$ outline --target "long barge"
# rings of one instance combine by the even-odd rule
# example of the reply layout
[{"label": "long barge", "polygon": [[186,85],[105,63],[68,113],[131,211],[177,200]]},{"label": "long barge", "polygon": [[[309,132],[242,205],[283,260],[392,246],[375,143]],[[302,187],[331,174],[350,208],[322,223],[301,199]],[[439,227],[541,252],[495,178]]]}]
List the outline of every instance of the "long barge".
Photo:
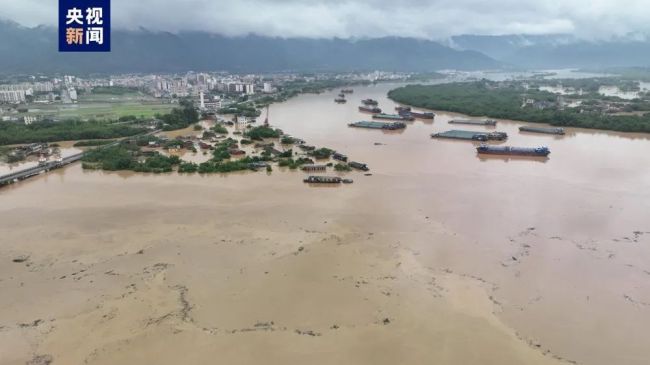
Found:
[{"label": "long barge", "polygon": [[376,114],[372,116],[372,117],[376,119],[395,120],[413,121],[415,118],[409,115],[389,114],[379,113],[381,114]]},{"label": "long barge", "polygon": [[361,101],[364,105],[370,105],[377,106],[379,102],[373,99],[368,98]]},{"label": "long barge", "polygon": [[461,124],[474,125],[495,126],[497,122],[496,120],[477,120],[459,119],[455,119],[450,121],[447,123],[454,124]]},{"label": "long barge", "polygon": [[353,89],[343,89],[342,88],[341,93],[347,94],[350,94],[354,92]]},{"label": "long barge", "polygon": [[406,128],[406,124],[399,122],[386,122],[364,121],[357,121],[359,122],[349,123],[348,126],[362,128],[377,129],[394,130]]},{"label": "long barge", "polygon": [[521,147],[501,146],[481,145],[476,148],[478,154],[483,154],[506,155],[531,156],[547,157],[550,153],[550,150],[546,147]]},{"label": "long barge", "polygon": [[411,116],[420,119],[434,119],[435,115],[434,113],[430,112],[417,112],[411,111],[409,112],[400,112],[400,115],[409,116]]},{"label": "long barge", "polygon": [[382,113],[382,109],[379,108],[375,106],[360,106],[358,107],[359,111],[364,112],[371,113],[375,114]]},{"label": "long barge", "polygon": [[563,128],[551,127],[543,127],[525,126],[521,126],[523,127],[519,127],[519,130],[523,132],[543,133],[544,134],[564,135],[566,133],[565,132]]},{"label": "long barge", "polygon": [[467,140],[480,141],[484,142],[490,140],[495,140],[502,141],[507,139],[507,133],[503,132],[481,132],[461,130],[452,130],[444,132],[431,134],[431,138],[441,138],[452,139]]},{"label": "long barge", "polygon": [[348,101],[344,98],[339,97],[334,99],[335,102],[340,104],[345,103]]}]

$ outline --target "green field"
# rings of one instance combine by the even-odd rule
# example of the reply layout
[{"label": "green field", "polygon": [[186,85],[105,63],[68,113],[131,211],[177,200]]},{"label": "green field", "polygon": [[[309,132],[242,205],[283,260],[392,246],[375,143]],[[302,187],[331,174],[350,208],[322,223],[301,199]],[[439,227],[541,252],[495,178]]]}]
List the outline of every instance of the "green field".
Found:
[{"label": "green field", "polygon": [[78,103],[74,104],[65,104],[59,103],[38,105],[40,104],[30,104],[28,113],[20,113],[19,116],[30,115],[39,115],[55,117],[62,119],[72,118],[91,119],[116,119],[120,117],[132,115],[138,117],[151,117],[157,114],[163,114],[169,112],[173,107],[173,105],[140,93],[131,93],[122,95],[92,94],[80,94]]}]

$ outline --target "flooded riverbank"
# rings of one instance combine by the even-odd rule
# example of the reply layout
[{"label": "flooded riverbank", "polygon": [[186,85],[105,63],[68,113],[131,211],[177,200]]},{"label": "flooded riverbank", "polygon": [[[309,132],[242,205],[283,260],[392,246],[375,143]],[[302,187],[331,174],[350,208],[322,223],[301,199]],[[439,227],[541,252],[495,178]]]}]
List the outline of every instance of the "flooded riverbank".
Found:
[{"label": "flooded riverbank", "polygon": [[[315,188],[302,184],[303,172],[278,169],[269,174],[249,172],[225,175],[138,174],[83,171],[78,164],[0,190],[0,291],[0,364],[22,364],[39,356],[64,364],[160,363],[165,364],[219,362],[239,364],[271,363],[452,364],[644,364],[648,357],[646,328],[650,325],[650,227],[647,213],[650,209],[650,142],[648,136],[568,128],[565,137],[518,133],[519,122],[500,121],[495,128],[448,125],[454,114],[438,112],[434,121],[409,121],[406,130],[395,132],[349,128],[346,124],[371,117],[356,110],[360,99],[376,98],[383,110],[393,112],[395,104],[385,98],[391,85],[356,87],[345,106],[333,103],[337,91],[316,95],[305,95],[271,106],[271,124],[313,145],[333,148],[371,167],[372,177],[350,172],[356,183],[345,187]],[[502,131],[509,133],[508,146],[549,146],[552,155],[546,160],[477,157],[474,143],[431,139],[428,135],[451,129]]]}]

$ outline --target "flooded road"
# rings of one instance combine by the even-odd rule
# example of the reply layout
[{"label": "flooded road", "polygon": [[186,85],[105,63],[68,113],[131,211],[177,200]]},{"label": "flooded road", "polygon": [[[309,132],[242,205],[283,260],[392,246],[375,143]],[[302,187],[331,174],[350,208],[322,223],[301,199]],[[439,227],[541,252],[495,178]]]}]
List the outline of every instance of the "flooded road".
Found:
[{"label": "flooded road", "polygon": [[[303,173],[275,168],[272,173],[263,172],[205,176],[161,175],[83,171],[79,164],[0,190],[0,364],[22,364],[31,359],[52,359],[54,364],[177,363],[284,364],[288,363],[423,364],[646,364],[649,357],[650,281],[650,136],[570,129],[564,137],[518,133],[519,122],[499,121],[495,128],[448,125],[456,115],[438,112],[434,121],[409,121],[406,130],[394,132],[348,128],[347,123],[371,118],[357,110],[360,99],[373,98],[387,114],[396,106],[384,96],[393,85],[357,87],[346,105],[332,102],[338,91],[298,97],[270,107],[270,123],[313,145],[335,149],[369,166],[372,177],[355,172],[347,174],[355,184],[330,188],[310,187],[302,183]],[[431,139],[429,134],[452,129],[503,131],[510,136],[505,145],[550,147],[549,159],[478,157],[472,142]]]}]

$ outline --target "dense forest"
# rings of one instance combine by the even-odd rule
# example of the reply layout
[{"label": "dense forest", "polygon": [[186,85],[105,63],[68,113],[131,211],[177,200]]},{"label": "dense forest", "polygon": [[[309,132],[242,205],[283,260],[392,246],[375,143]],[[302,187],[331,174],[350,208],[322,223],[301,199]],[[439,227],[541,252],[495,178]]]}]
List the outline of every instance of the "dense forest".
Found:
[{"label": "dense forest", "polygon": [[[630,132],[643,132],[650,133],[650,114],[638,115],[611,115],[594,112],[585,112],[579,108],[559,108],[552,103],[558,98],[555,94],[534,89],[526,89],[515,84],[502,84],[486,81],[480,81],[469,83],[457,83],[434,85],[410,85],[391,90],[388,97],[397,102],[423,108],[461,113],[473,116],[485,116],[491,118],[511,119],[537,123],[546,123],[556,126],[566,126]],[[523,98],[549,103],[547,107],[539,108],[530,106],[522,107]]]}]

